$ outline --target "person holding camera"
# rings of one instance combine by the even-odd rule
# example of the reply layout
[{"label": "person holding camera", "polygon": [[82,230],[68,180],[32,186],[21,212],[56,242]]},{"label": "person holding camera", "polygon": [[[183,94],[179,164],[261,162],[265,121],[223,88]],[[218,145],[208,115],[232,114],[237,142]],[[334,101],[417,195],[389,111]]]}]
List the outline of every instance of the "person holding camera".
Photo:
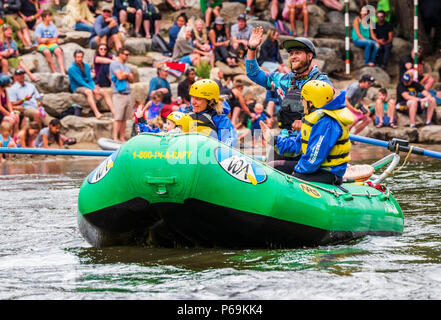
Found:
[{"label": "person holding camera", "polygon": [[373,85],[375,81],[374,77],[368,74],[364,74],[359,81],[351,84],[346,88],[346,104],[349,110],[353,113],[355,120],[349,127],[349,132],[354,126],[355,128],[353,134],[357,134],[365,128],[371,121],[369,107],[364,105],[362,101],[365,97],[369,88]]}]

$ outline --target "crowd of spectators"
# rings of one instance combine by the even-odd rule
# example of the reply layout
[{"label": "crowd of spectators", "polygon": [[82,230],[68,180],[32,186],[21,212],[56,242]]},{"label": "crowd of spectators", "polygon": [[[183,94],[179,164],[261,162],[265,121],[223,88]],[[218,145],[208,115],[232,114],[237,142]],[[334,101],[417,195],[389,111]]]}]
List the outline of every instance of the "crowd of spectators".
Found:
[{"label": "crowd of spectators", "polygon": [[[254,131],[258,117],[270,125],[275,124],[274,118],[280,108],[281,99],[276,92],[268,90],[263,104],[257,103],[253,97],[244,96],[244,83],[225,78],[221,70],[215,66],[219,60],[229,67],[243,67],[252,28],[247,22],[255,17],[255,0],[230,0],[246,4],[246,11],[238,15],[230,27],[221,14],[222,0],[200,1],[201,16],[188,18],[184,12],[178,14],[168,33],[169,40],[165,45],[171,52],[171,58],[157,66],[157,76],[151,79],[146,101],[132,101],[130,85],[133,81],[133,74],[127,64],[130,53],[124,45],[126,36],[152,38],[160,34],[161,13],[151,0],[115,0],[111,5],[108,1],[97,11],[95,0],[69,0],[65,8],[64,22],[71,30],[90,32],[88,47],[96,50],[92,67],[83,62],[84,54],[82,50],[75,51],[73,64],[65,67],[64,54],[59,41],[60,34],[53,20],[53,11],[40,8],[41,0],[9,0],[5,13],[6,23],[1,26],[0,43],[1,78],[0,85],[0,122],[10,124],[2,126],[3,145],[10,140],[6,138],[7,133],[17,145],[29,145],[30,136],[37,139],[36,128],[43,128],[45,115],[42,106],[42,96],[32,83],[40,81],[20,59],[19,52],[38,51],[45,57],[51,72],[68,75],[71,92],[84,95],[92,112],[97,119],[105,117],[98,109],[97,102],[103,98],[111,113],[114,121],[113,140],[125,141],[126,120],[131,118],[134,109],[140,104],[147,106],[149,120],[153,120],[190,104],[188,89],[197,79],[197,69],[203,64],[211,66],[210,78],[218,83],[231,108],[230,117],[235,128],[246,127]],[[425,72],[422,50],[418,49],[418,78],[415,74],[413,50],[402,60],[396,99],[389,99],[385,88],[380,88],[374,104],[368,105],[365,101],[367,91],[374,83],[374,77],[365,75],[347,88],[347,106],[357,119],[352,126],[355,134],[361,131],[372,121],[376,127],[389,126],[396,129],[397,112],[408,112],[410,119],[409,127],[415,127],[416,114],[426,114],[426,125],[431,125],[436,103],[433,77]],[[280,52],[278,38],[280,34],[296,36],[296,20],[303,22],[303,32],[300,36],[308,37],[309,19],[308,5],[315,1],[301,0],[273,0],[268,3],[273,27],[268,29],[266,38],[258,52],[257,59],[261,68],[269,72],[289,72],[290,68],[284,64]],[[380,10],[376,11],[375,26],[364,23],[368,14],[367,7],[361,6],[360,15],[353,20],[352,31],[353,45],[364,49],[364,63],[368,66],[378,66],[386,70],[390,60],[393,38],[393,26],[390,21],[390,11],[387,0],[383,0],[378,3]],[[170,84],[167,80],[170,71],[186,77],[178,84],[178,97],[173,97]],[[188,7],[185,0],[167,0],[167,5],[175,11]],[[320,0],[324,5],[334,10],[343,10],[340,0]],[[52,123],[52,132],[57,136],[54,140],[58,146],[57,124]],[[30,30],[34,30],[35,42],[31,41]],[[70,139],[63,137],[62,143],[71,143]],[[10,68],[14,70],[11,78],[7,79]],[[20,44],[20,49],[13,37],[14,33]],[[26,74],[31,82],[23,80]]]}]

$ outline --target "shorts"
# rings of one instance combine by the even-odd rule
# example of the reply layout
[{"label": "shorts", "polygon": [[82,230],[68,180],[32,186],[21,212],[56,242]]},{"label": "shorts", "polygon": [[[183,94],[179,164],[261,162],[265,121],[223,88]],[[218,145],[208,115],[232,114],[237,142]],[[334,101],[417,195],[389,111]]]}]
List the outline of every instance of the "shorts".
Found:
[{"label": "shorts", "polygon": [[87,90],[93,90],[86,87],[78,87],[75,91],[74,93],[80,93],[85,95]]},{"label": "shorts", "polygon": [[16,31],[25,29],[28,27],[24,20],[17,14],[9,14],[11,15],[6,15],[6,18],[8,22],[11,26],[13,31]]},{"label": "shorts", "polygon": [[[389,126],[390,124],[390,118],[386,115],[384,115],[383,118],[383,123],[385,126]],[[379,117],[377,116],[375,116],[374,123],[374,125],[377,125],[380,121],[379,122]]]},{"label": "shorts", "polygon": [[130,119],[132,116],[133,111],[132,109],[133,105],[132,98],[131,94],[127,94],[113,93],[112,101],[114,106],[115,115],[114,116],[114,120],[122,121]]},{"label": "shorts", "polygon": [[41,112],[37,109],[32,107],[30,108],[25,108],[23,112],[24,116],[30,118],[31,121],[35,120],[34,119],[34,115],[37,111],[39,113]]},{"label": "shorts", "polygon": [[182,56],[184,57],[180,58],[179,62],[184,63],[186,63],[192,65],[192,63],[190,55],[185,55],[187,56]]},{"label": "shorts", "polygon": [[354,112],[351,108],[350,110],[354,116],[355,117],[355,121],[353,122],[355,123],[361,120],[365,117],[365,115],[361,113],[358,113]]},{"label": "shorts", "polygon": [[58,49],[59,45],[55,43],[52,43],[48,44],[42,44],[38,45],[37,50],[40,52],[42,52],[47,49],[48,50],[51,52],[53,52],[57,47]]}]

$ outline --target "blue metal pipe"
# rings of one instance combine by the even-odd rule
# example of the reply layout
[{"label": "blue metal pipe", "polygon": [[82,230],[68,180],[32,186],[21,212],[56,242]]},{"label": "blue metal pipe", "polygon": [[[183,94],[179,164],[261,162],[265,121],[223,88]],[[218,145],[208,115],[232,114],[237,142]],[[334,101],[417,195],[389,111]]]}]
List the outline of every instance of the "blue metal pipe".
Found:
[{"label": "blue metal pipe", "polygon": [[[381,140],[365,137],[350,134],[349,136],[350,140],[359,142],[373,145],[386,148],[392,151],[390,147],[390,142],[388,142]],[[413,147],[412,149],[412,153],[414,154],[427,156],[436,158],[441,159],[441,153],[417,147]],[[407,152],[410,150],[410,146],[400,146],[399,149],[400,151]]]},{"label": "blue metal pipe", "polygon": [[26,154],[45,155],[68,155],[73,156],[71,155],[82,156],[107,156],[111,155],[114,151],[97,150],[92,150],[70,149],[55,149],[33,148],[8,148],[0,147],[0,153]]}]

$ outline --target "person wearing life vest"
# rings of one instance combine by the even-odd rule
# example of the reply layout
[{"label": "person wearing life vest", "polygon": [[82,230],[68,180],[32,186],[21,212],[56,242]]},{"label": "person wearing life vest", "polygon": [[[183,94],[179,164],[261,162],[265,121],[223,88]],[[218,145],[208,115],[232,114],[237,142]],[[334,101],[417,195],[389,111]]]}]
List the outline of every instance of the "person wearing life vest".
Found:
[{"label": "person wearing life vest", "polygon": [[191,99],[190,106],[187,108],[178,110],[187,113],[193,120],[193,130],[200,133],[216,138],[221,141],[230,146],[235,146],[237,139],[237,133],[227,115],[230,111],[230,107],[220,96],[220,90],[218,85],[215,81],[207,79],[197,80],[190,88],[189,93]]},{"label": "person wearing life vest", "polygon": [[[350,159],[350,144],[348,127],[354,120],[354,116],[345,105],[345,90],[334,98],[334,90],[329,83],[318,80],[312,80],[304,85],[301,92],[305,115],[302,121],[300,134],[295,137],[277,137],[275,143],[282,153],[286,151],[301,155],[298,161],[277,160],[273,162],[273,167],[290,175],[294,171],[294,176],[303,180],[340,185]],[[261,126],[265,139],[271,140],[269,128],[262,121]]]},{"label": "person wearing life vest", "polygon": [[[254,28],[248,44],[247,58],[245,62],[247,75],[249,79],[269,90],[275,91],[279,96],[281,108],[278,115],[279,126],[282,130],[280,134],[283,136],[296,136],[301,126],[301,121],[303,114],[303,106],[301,102],[301,89],[308,81],[315,80],[320,80],[325,81],[332,85],[332,83],[325,73],[321,73],[316,66],[311,62],[316,56],[316,49],[313,43],[309,39],[301,37],[285,40],[282,45],[289,52],[289,61],[291,72],[285,74],[277,71],[269,73],[264,71],[260,68],[256,59],[256,51],[262,41],[263,33],[263,27]],[[289,159],[276,154],[274,159]]]}]

